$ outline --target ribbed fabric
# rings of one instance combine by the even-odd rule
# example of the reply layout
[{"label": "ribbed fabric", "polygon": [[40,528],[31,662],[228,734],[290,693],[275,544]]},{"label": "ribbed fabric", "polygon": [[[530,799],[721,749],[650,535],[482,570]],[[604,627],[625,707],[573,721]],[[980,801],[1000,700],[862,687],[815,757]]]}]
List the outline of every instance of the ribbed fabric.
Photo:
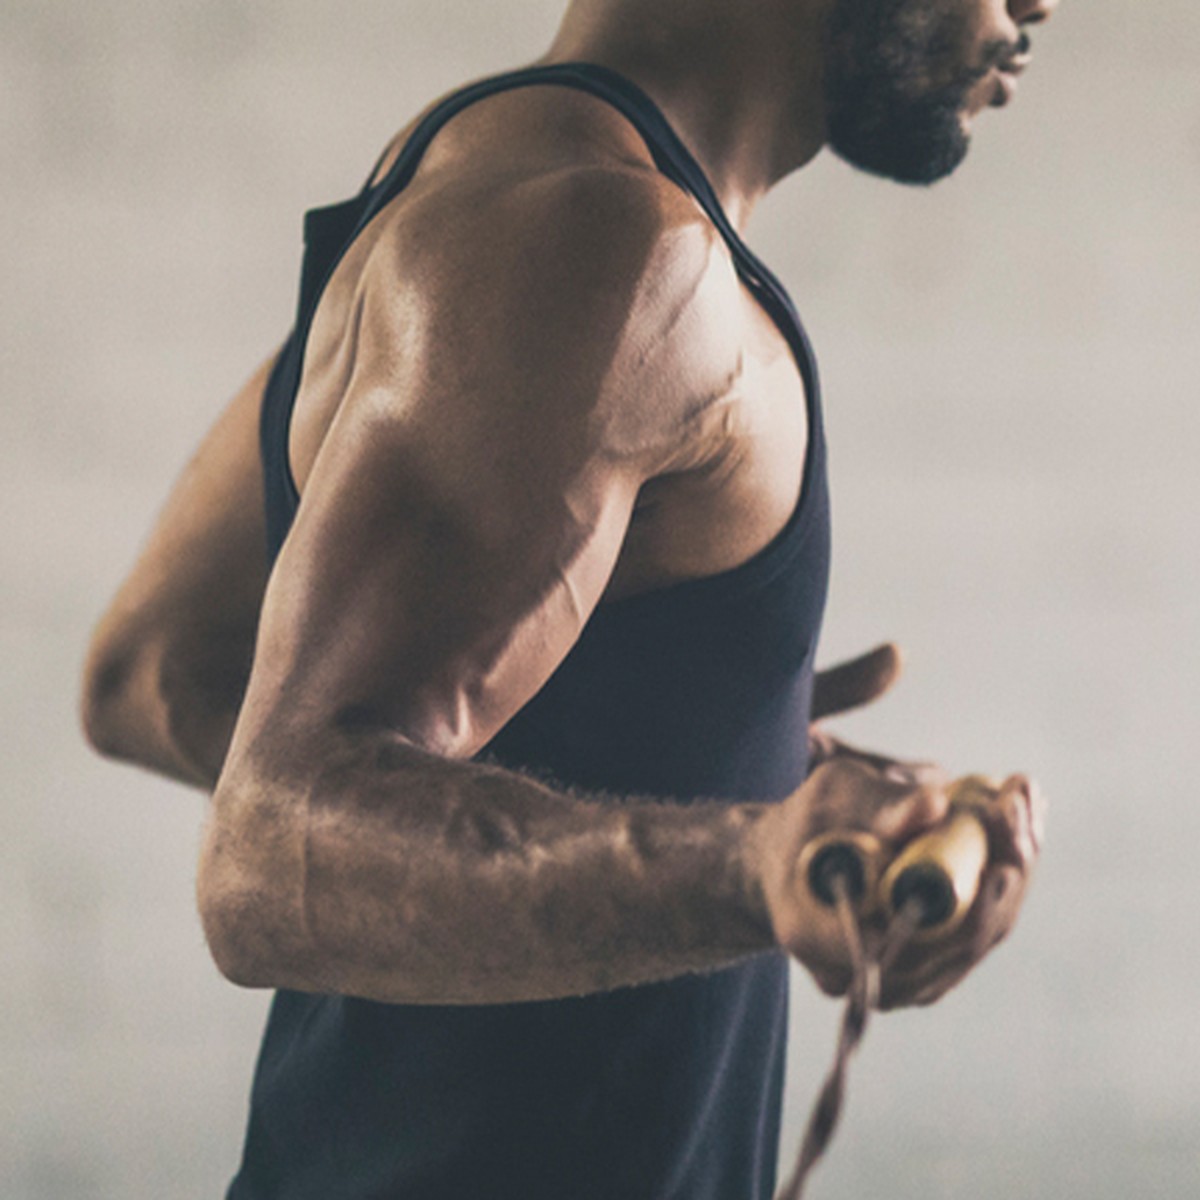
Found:
[{"label": "ribbed fabric", "polygon": [[[770,953],[721,972],[567,1001],[462,1008],[389,1006],[353,999],[279,992],[273,1004],[256,1073],[244,1159],[229,1200],[769,1200],[773,1193],[786,1037],[787,964]],[[730,248],[740,277],[787,338],[805,382],[809,437],[800,501],[784,530],[747,564],[719,575],[601,605],[558,670],[483,753],[503,765],[531,769],[579,789],[674,799],[776,800],[792,792],[805,778],[813,663],[829,577],[829,519],[816,362],[784,289],[738,238],[699,167],[646,94],[613,72],[586,63],[533,68],[484,81],[449,97],[421,122],[385,179],[347,203],[309,213],[297,324],[267,388],[261,424],[270,556],[275,557],[299,503],[287,460],[287,433],[308,328],[325,283],[353,237],[408,183],[432,138],[450,117],[481,98],[516,87],[555,85],[585,90],[614,106],[639,130],[661,171],[696,197]]]}]

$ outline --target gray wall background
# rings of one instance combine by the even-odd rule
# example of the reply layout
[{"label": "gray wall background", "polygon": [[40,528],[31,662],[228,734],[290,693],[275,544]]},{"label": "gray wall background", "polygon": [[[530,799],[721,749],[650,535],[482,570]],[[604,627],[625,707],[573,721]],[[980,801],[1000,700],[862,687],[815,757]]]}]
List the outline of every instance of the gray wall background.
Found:
[{"label": "gray wall background", "polygon": [[[1200,1053],[1193,1015],[1200,978],[1193,877],[1200,830],[1194,761],[1200,655],[1196,623],[1200,349],[1200,10],[1188,0],[1065,0],[1012,109],[983,116],[973,157],[955,179],[924,195],[867,179],[824,157],[781,188],[755,219],[750,239],[791,285],[823,360],[836,508],[836,561],[825,660],[895,637],[907,647],[911,669],[896,695],[843,726],[847,737],[969,769],[1033,771],[1055,802],[1045,863],[1017,936],[964,986],[936,1008],[878,1020],[854,1071],[845,1128],[813,1188],[813,1197],[1192,1197],[1200,1186]],[[439,89],[534,57],[556,24],[557,0],[287,0],[0,0],[1,279],[0,666],[0,1195],[17,1200],[216,1197],[235,1164],[264,998],[223,984],[208,960],[192,905],[192,874],[204,802],[193,793],[91,758],[75,730],[75,689],[85,634],[131,561],[153,511],[203,428],[285,327],[291,310],[301,210],[351,192],[392,130]],[[836,1009],[797,976],[785,1156],[789,1159],[834,1039]]]}]

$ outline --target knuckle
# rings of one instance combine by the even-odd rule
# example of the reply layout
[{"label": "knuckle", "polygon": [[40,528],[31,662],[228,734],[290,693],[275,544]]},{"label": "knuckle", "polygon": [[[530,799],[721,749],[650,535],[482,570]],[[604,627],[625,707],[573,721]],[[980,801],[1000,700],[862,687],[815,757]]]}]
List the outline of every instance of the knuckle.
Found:
[{"label": "knuckle", "polygon": [[812,767],[810,774],[820,770],[834,754],[836,742],[832,735],[823,728],[815,725],[809,728],[809,760]]},{"label": "knuckle", "polygon": [[912,999],[912,1004],[917,1007],[928,1007],[933,1005],[945,995],[951,985],[926,988]]},{"label": "knuckle", "polygon": [[818,794],[828,790],[836,780],[844,765],[831,756],[823,759],[817,764],[808,777],[808,782],[812,791]]},{"label": "knuckle", "polygon": [[819,989],[826,995],[832,998],[843,996],[847,992],[851,981],[848,974],[810,968],[810,972],[813,976]]},{"label": "knuckle", "polygon": [[915,813],[924,817],[932,823],[939,821],[946,816],[949,806],[949,798],[945,789],[932,780],[923,780],[918,783],[912,793],[910,801]]}]

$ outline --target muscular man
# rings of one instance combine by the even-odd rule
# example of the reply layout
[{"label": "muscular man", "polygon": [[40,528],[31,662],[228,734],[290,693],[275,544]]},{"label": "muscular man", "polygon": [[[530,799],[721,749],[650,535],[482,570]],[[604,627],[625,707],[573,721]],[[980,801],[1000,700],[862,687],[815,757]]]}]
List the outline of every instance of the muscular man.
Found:
[{"label": "muscular man", "polygon": [[[830,827],[871,831],[892,851],[946,816],[944,779],[815,736],[809,761],[809,719],[876,695],[897,665],[888,648],[814,684],[813,664],[829,566],[824,453],[815,362],[785,293],[738,236],[759,197],[827,144],[856,166],[902,180],[932,182],[958,165],[981,110],[1008,101],[1030,52],[1024,27],[1049,15],[1050,0],[574,0],[550,53],[534,67],[456,92],[398,135],[357,199],[309,215],[299,322],[281,351],[256,373],[201,446],[95,637],[86,673],[85,723],[99,749],[213,790],[197,891],[212,955],[233,982],[277,989],[255,1082],[245,1154],[231,1197],[429,1200],[768,1200],[774,1181],[789,951],[832,993],[847,987],[847,956],[836,921],[806,898],[793,869],[808,840]],[[906,952],[885,979],[885,1005],[930,1002],[959,980],[1012,926],[1036,852],[1037,815],[1027,782],[1014,776],[991,793],[988,862],[971,916],[950,939]]]}]

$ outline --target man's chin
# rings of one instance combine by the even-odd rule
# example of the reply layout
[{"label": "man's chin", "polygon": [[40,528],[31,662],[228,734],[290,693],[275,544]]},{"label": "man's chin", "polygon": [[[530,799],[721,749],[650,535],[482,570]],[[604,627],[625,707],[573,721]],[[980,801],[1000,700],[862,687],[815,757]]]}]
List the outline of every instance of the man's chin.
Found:
[{"label": "man's chin", "polygon": [[936,131],[916,132],[912,129],[894,130],[879,129],[869,136],[839,137],[833,130],[829,144],[835,154],[856,169],[906,185],[929,186],[951,175],[966,158],[970,143],[969,125],[965,118],[956,114],[940,122]]}]

